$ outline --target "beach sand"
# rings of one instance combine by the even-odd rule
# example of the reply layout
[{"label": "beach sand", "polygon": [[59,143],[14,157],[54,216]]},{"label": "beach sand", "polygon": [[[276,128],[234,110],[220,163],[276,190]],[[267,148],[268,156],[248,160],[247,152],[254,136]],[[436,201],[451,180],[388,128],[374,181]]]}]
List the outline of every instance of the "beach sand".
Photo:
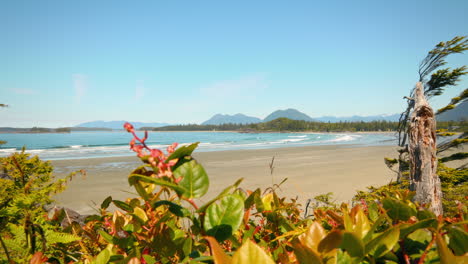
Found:
[{"label": "beach sand", "polygon": [[[385,184],[396,178],[395,173],[389,170],[384,163],[384,157],[396,157],[396,146],[373,146],[369,147],[337,145],[335,146],[315,146],[252,150],[241,150],[210,152],[195,152],[194,156],[204,167],[210,177],[210,187],[206,196],[201,199],[200,204],[217,195],[220,191],[240,178],[245,178],[240,186],[245,190],[253,190],[259,187],[263,190],[288,178],[277,194],[292,198],[298,197],[303,205],[308,198],[333,191],[336,201],[349,201],[357,190],[364,190],[371,185],[377,186]],[[56,196],[57,205],[67,207],[84,214],[93,213],[94,209],[109,195],[116,199],[124,200],[126,198],[136,196],[134,189],[129,186],[127,180],[129,173],[141,163],[136,157],[117,157],[115,158],[101,158],[51,161],[56,168],[56,175],[60,177],[72,171],[83,169],[87,171],[86,179],[76,176],[64,192]],[[269,165],[274,155],[274,174],[270,173]]]}]

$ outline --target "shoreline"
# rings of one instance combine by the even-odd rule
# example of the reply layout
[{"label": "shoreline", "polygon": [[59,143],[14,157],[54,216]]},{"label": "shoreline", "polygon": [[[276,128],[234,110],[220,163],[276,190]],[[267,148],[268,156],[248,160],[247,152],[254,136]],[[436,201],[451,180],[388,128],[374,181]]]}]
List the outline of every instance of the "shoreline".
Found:
[{"label": "shoreline", "polygon": [[[349,145],[325,145],[246,150],[228,150],[212,152],[196,152],[192,155],[203,165],[210,179],[210,187],[208,193],[199,201],[200,205],[214,197],[226,187],[240,178],[245,178],[240,187],[246,190],[264,189],[279,183],[284,179],[289,178],[278,191],[278,195],[290,198],[299,197],[298,201],[304,206],[307,200],[321,194],[333,192],[335,201],[349,201],[358,190],[365,190],[367,186],[385,184],[394,179],[395,174],[387,168],[384,162],[384,157],[391,157],[396,155],[396,146],[361,146]],[[127,178],[131,171],[143,163],[135,156],[132,157],[98,158],[68,160],[55,160],[51,161],[55,168],[57,177],[62,177],[70,172],[84,169],[88,172],[85,180],[77,175],[64,192],[56,196],[57,206],[64,206],[84,214],[93,213],[93,207],[98,207],[106,197],[111,196],[115,199],[123,200],[127,198],[136,196],[135,190],[128,185]],[[269,165],[274,155],[274,174],[270,174]]]}]

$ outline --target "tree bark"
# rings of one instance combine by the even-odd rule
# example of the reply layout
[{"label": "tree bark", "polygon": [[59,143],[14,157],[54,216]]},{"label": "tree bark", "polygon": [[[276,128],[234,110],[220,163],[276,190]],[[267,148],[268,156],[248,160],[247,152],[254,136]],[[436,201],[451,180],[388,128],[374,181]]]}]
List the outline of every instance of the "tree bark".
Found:
[{"label": "tree bark", "polygon": [[415,92],[415,106],[410,118],[409,135],[409,148],[410,170],[410,189],[417,192],[413,200],[420,203],[429,205],[430,210],[437,215],[443,214],[442,205],[442,196],[440,180],[437,174],[436,139],[435,131],[436,123],[434,112],[428,103],[424,95],[424,89],[422,83],[417,82]]}]

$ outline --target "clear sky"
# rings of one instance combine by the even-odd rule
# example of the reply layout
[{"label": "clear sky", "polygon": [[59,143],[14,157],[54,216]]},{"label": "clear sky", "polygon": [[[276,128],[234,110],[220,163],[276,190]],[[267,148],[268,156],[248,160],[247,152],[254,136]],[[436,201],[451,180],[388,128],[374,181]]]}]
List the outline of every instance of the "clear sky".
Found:
[{"label": "clear sky", "polygon": [[[387,114],[403,111],[404,97],[417,81],[418,64],[438,42],[451,40],[455,35],[468,35],[468,0],[427,1],[348,1],[175,1],[29,1],[13,0],[0,2],[0,103],[10,104],[8,108],[0,109],[0,126],[15,126],[20,127],[43,126],[54,127],[75,125],[81,122],[97,120],[127,120],[148,122],[193,123],[203,122],[216,113],[233,114],[242,113],[263,118],[276,109],[295,108],[313,117],[328,115],[337,116]],[[459,86],[452,88],[443,96],[432,101],[434,108],[439,108],[468,86],[466,79]],[[468,53],[449,57],[449,66],[454,67],[468,64]]]}]

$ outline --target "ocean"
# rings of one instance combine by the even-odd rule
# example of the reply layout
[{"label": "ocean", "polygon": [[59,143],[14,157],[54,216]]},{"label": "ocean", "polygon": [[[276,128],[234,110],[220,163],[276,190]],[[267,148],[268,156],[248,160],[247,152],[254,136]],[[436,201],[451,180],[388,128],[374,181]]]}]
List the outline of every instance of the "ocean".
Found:
[{"label": "ocean", "polygon": [[[149,132],[149,137],[146,143],[151,147],[164,149],[175,141],[180,145],[200,142],[197,151],[211,151],[292,147],[303,146],[326,145],[348,144],[365,146],[396,145],[395,133],[248,133],[226,132]],[[45,160],[79,159],[90,158],[125,156],[131,156],[135,155],[129,148],[128,144],[133,136],[126,132],[73,132],[71,133],[53,133],[33,134],[11,133],[0,134],[0,139],[8,142],[0,147],[0,157],[5,157],[26,147],[26,152],[36,155]],[[142,132],[137,133],[142,136]]]}]

